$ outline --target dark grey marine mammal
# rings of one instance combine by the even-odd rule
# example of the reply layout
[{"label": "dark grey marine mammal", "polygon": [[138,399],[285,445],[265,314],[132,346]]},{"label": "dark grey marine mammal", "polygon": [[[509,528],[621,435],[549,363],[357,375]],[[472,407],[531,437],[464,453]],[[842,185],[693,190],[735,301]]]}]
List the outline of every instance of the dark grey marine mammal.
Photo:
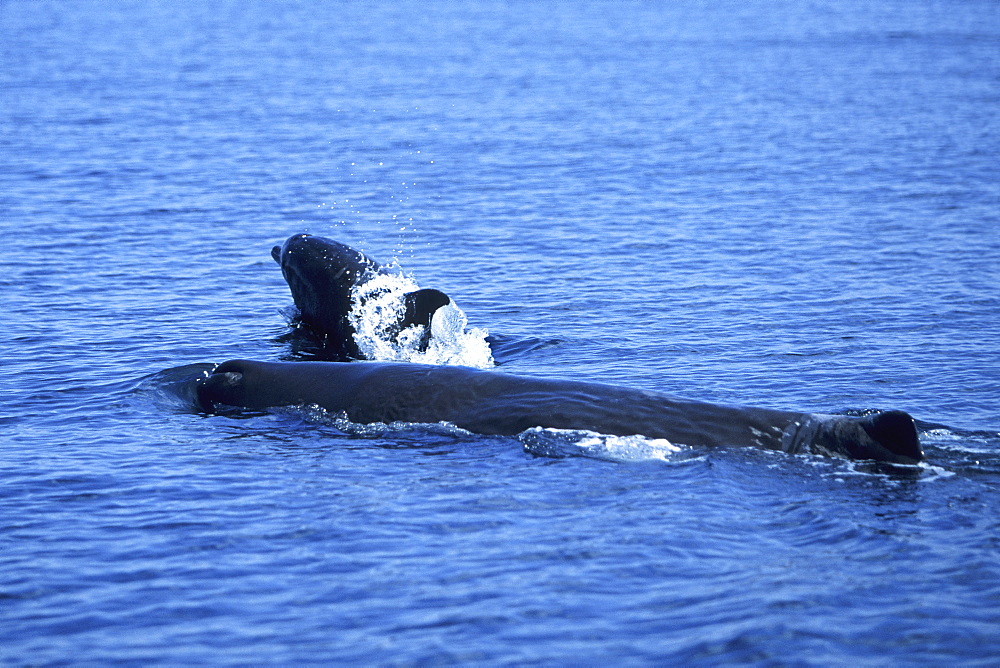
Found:
[{"label": "dark grey marine mammal", "polygon": [[315,404],[358,423],[389,422],[435,423],[445,421],[478,434],[514,435],[533,427],[589,430],[610,435],[640,435],[692,446],[751,446],[793,453],[806,453],[907,464],[919,463],[923,456],[912,417],[901,411],[890,411],[863,417],[831,417],[777,410],[717,405],[673,398],[669,395],[595,383],[531,378],[461,367],[369,362],[268,362],[233,360],[219,365],[211,375],[200,380],[196,392],[203,408],[211,412],[217,404],[260,409],[278,406]]},{"label": "dark grey marine mammal", "polygon": [[[349,320],[355,289],[378,274],[396,273],[359,251],[333,240],[306,234],[297,234],[272,249],[271,255],[279,265],[292,293],[295,304],[299,311],[298,322],[312,333],[319,342],[323,358],[332,360],[359,359],[363,357],[355,340],[355,331]],[[421,289],[404,295],[404,311],[393,327],[397,333],[413,325],[429,325],[431,317],[437,309],[450,303],[448,296],[435,289]]]}]

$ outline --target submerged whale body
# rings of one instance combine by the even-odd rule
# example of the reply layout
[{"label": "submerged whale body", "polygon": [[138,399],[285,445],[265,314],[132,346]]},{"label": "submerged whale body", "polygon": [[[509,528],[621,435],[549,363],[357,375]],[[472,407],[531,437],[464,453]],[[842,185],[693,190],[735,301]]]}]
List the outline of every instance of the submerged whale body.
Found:
[{"label": "submerged whale body", "polygon": [[[356,331],[351,322],[351,313],[356,303],[356,290],[378,276],[397,274],[397,270],[384,266],[361,252],[333,240],[306,234],[297,234],[272,249],[271,254],[280,267],[298,309],[297,324],[310,332],[319,343],[322,357],[333,360],[360,359],[364,357],[355,338]],[[426,347],[429,338],[428,327],[436,310],[452,302],[447,295],[435,289],[421,289],[403,294],[398,314],[388,328],[390,337],[412,327],[422,325],[425,329],[420,345]]]},{"label": "submerged whale body", "polygon": [[428,423],[447,422],[480,435],[514,435],[534,427],[587,430],[609,435],[639,435],[691,446],[751,446],[793,453],[805,453],[915,465],[923,456],[912,417],[902,411],[889,411],[864,417],[822,416],[788,411],[720,405],[674,398],[668,395],[596,383],[532,378],[462,367],[380,362],[268,362],[233,360],[219,365],[212,374],[199,380],[196,393],[202,408],[210,412],[220,405],[257,409],[293,405],[316,405],[358,423],[393,422]]}]

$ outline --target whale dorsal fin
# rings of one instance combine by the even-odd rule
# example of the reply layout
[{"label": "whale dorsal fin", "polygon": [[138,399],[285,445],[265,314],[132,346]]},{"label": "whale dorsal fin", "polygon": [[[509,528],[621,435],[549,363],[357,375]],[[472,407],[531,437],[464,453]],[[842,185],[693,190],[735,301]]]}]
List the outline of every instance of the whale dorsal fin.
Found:
[{"label": "whale dorsal fin", "polygon": [[450,298],[444,293],[435,289],[422,289],[405,294],[403,298],[405,307],[404,314],[399,327],[403,329],[415,325],[429,326],[431,318],[435,311],[451,302]]}]

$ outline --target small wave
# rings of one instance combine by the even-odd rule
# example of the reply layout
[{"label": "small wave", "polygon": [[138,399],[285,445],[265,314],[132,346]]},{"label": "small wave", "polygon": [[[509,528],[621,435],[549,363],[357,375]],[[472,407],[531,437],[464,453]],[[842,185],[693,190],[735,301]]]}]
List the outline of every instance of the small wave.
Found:
[{"label": "small wave", "polygon": [[558,458],[580,456],[619,462],[670,461],[677,455],[689,451],[687,447],[675,445],[665,439],[653,439],[638,435],[628,436],[605,435],[586,430],[571,430],[536,427],[522,432],[518,437],[526,452],[539,456]]},{"label": "small wave", "polygon": [[922,431],[921,436],[921,442],[947,451],[977,455],[997,455],[1000,450],[1000,433],[994,432],[966,432],[942,427]]},{"label": "small wave", "polygon": [[926,462],[921,462],[918,466],[921,472],[920,480],[925,483],[952,477],[958,475],[953,471],[951,471],[941,466],[930,464]]},{"label": "small wave", "polygon": [[286,322],[288,326],[293,327],[297,325],[301,314],[298,308],[294,305],[291,305],[278,309],[279,313]]},{"label": "small wave", "polygon": [[194,411],[198,404],[196,390],[196,383],[199,378],[207,377],[215,367],[215,363],[196,363],[167,369],[151,374],[139,379],[131,393],[135,397],[139,397],[159,407],[186,412]]},{"label": "small wave", "polygon": [[[618,462],[675,461],[679,455],[693,453],[691,448],[675,445],[664,439],[653,439],[637,435],[631,436],[606,435],[586,430],[571,430],[536,427],[523,432],[516,437],[527,453],[548,458],[583,457]],[[344,413],[331,413],[316,405],[285,408],[311,422],[329,425],[343,433],[362,438],[398,437],[416,432],[439,437],[489,439],[493,437],[478,435],[448,422],[428,423],[393,422],[361,423],[352,422]],[[686,461],[690,457],[680,457]]]},{"label": "small wave", "polygon": [[453,302],[440,308],[434,313],[429,326],[415,325],[400,330],[398,325],[405,312],[404,295],[420,288],[412,278],[401,274],[378,274],[354,289],[350,321],[356,332],[355,339],[359,349],[366,359],[382,361],[402,361],[441,365],[459,365],[489,369],[494,363],[485,330],[477,328],[469,329],[466,315]]},{"label": "small wave", "polygon": [[282,409],[286,413],[299,415],[307,421],[331,426],[345,434],[362,438],[377,438],[394,435],[400,435],[416,432],[440,436],[463,437],[470,437],[474,434],[449,422],[428,423],[392,422],[357,423],[350,420],[344,412],[332,413],[317,405],[312,404],[307,406],[289,407]]},{"label": "small wave", "polygon": [[863,477],[878,476],[890,481],[900,482],[905,481],[917,481],[925,483],[953,477],[956,473],[942,466],[924,461],[917,464],[910,465],[864,460],[831,459],[810,455],[797,455],[809,461],[810,465],[823,469],[825,474],[831,475],[833,479],[841,482],[854,476]]}]

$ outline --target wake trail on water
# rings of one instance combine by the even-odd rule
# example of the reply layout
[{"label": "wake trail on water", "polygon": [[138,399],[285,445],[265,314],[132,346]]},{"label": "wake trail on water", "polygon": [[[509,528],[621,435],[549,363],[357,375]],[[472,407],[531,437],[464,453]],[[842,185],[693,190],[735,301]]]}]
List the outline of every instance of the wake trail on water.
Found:
[{"label": "wake trail on water", "polygon": [[415,423],[403,422],[362,424],[353,422],[343,414],[333,414],[318,406],[313,406],[285,409],[300,414],[307,420],[331,425],[343,433],[362,438],[383,437],[389,434],[411,433],[415,430],[432,435],[462,436],[477,439],[493,438],[510,439],[520,442],[525,452],[537,456],[551,458],[583,457],[622,463],[639,462],[666,462],[685,461],[703,456],[702,451],[686,446],[676,445],[665,439],[654,439],[639,435],[628,436],[608,435],[592,431],[533,427],[513,437],[500,436],[492,437],[476,434],[448,422],[430,423]]},{"label": "wake trail on water", "polygon": [[217,364],[213,363],[196,363],[170,368],[145,376],[137,381],[129,394],[135,397],[139,397],[153,405],[163,409],[194,413],[199,407],[196,384],[197,380],[208,377]]},{"label": "wake trail on water", "polygon": [[405,294],[421,289],[412,277],[394,273],[375,275],[354,288],[349,321],[355,331],[355,342],[365,359],[380,361],[400,361],[439,365],[459,365],[485,369],[492,368],[495,364],[487,338],[489,332],[480,328],[468,328],[468,320],[464,312],[452,302],[436,310],[428,325],[416,324],[400,329],[398,324],[406,313]]}]

